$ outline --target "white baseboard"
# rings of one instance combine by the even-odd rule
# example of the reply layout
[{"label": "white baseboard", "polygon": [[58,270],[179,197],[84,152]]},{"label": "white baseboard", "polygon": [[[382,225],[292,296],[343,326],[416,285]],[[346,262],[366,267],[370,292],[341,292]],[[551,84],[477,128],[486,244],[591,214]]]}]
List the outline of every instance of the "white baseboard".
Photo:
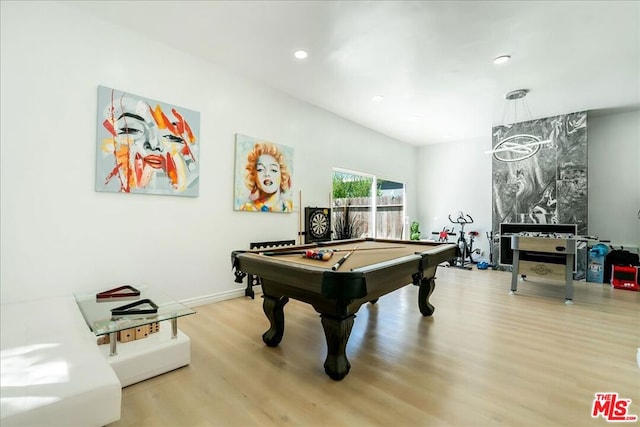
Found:
[{"label": "white baseboard", "polygon": [[[182,300],[181,303],[189,307],[198,307],[196,306],[219,302],[230,299],[242,297],[245,297],[245,287],[239,289],[221,292],[222,293],[213,294]],[[261,286],[254,286],[253,289],[256,295],[262,292]]]}]

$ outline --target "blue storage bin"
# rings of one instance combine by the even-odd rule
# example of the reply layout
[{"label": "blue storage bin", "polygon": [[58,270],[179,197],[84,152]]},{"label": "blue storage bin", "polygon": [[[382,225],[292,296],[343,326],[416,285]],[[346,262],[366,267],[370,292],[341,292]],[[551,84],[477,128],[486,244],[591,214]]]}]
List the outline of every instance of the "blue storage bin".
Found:
[{"label": "blue storage bin", "polygon": [[587,273],[586,278],[587,282],[599,283],[603,283],[604,279],[604,273],[605,257],[609,250],[608,246],[604,244],[596,244],[589,249],[588,254]]}]

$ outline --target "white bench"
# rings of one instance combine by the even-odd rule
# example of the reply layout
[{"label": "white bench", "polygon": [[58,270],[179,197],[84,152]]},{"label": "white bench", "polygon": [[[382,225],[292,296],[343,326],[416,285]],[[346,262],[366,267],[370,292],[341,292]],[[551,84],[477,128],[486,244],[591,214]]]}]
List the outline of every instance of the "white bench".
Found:
[{"label": "white bench", "polygon": [[13,304],[3,304],[0,309],[1,376],[0,387],[0,423],[3,427],[20,426],[102,426],[120,419],[121,403],[121,383],[96,343],[96,338],[87,326],[73,296],[37,300]]}]

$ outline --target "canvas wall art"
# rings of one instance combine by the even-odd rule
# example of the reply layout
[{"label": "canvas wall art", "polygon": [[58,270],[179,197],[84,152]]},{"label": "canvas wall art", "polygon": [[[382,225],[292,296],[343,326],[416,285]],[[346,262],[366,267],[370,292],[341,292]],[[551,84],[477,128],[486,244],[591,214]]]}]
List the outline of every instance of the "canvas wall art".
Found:
[{"label": "canvas wall art", "polygon": [[292,182],[293,168],[293,148],[248,136],[236,134],[235,182],[234,195],[234,209],[241,211],[274,212],[293,212],[295,208],[293,198],[293,186]]},{"label": "canvas wall art", "polygon": [[493,147],[513,135],[529,135],[549,143],[536,146],[526,157],[514,150],[509,156],[502,154],[494,157],[492,166],[493,182],[493,230],[499,230],[499,224],[504,222],[519,223],[578,224],[578,234],[586,234],[587,229],[587,141],[586,112],[578,112],[503,126],[493,127]]},{"label": "canvas wall art", "polygon": [[[493,231],[498,233],[500,223],[576,224],[578,234],[587,235],[587,112],[577,112],[492,128],[494,150],[504,142],[513,143],[513,150],[494,153],[492,167]],[[529,146],[519,150],[517,146],[518,139]],[[530,145],[536,141],[547,142],[539,145]]]},{"label": "canvas wall art", "polygon": [[96,191],[147,194],[187,196],[198,197],[199,190],[200,113],[192,110],[99,85],[98,95],[97,157],[96,164]]}]

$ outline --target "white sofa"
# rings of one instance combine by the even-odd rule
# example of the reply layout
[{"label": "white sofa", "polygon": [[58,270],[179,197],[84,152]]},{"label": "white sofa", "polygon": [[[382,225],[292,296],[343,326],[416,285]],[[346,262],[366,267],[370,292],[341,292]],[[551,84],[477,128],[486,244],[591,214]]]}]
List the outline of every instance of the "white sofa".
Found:
[{"label": "white sofa", "polygon": [[0,423],[3,427],[16,426],[102,426],[120,419],[121,403],[121,383],[96,343],[96,337],[88,328],[74,299],[70,296],[45,299],[13,304],[3,304],[0,308],[1,355],[0,386]]}]

